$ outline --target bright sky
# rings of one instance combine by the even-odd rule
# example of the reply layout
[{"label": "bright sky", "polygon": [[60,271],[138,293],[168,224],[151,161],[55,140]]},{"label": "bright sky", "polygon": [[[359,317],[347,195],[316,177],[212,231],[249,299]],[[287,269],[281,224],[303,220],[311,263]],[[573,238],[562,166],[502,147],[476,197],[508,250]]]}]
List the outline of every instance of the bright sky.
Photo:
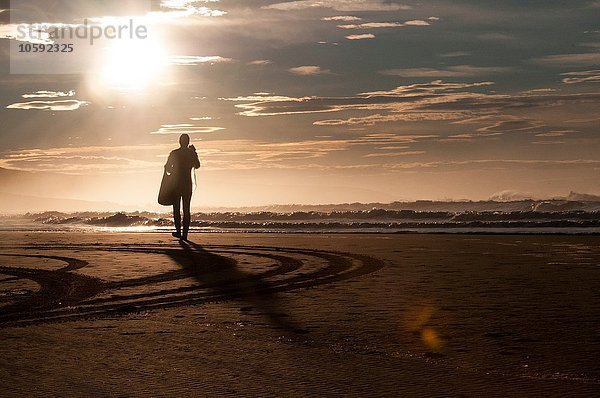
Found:
[{"label": "bright sky", "polygon": [[[9,73],[9,43],[17,44],[8,17],[8,2],[1,0],[0,55],[2,62],[0,102],[0,168],[85,175],[102,190],[81,186],[69,191],[68,197],[139,204],[153,203],[167,153],[176,147],[179,133],[189,132],[204,164],[198,172],[197,205],[248,205],[278,203],[305,203],[360,202],[426,199],[484,199],[503,191],[545,198],[574,191],[600,194],[600,24],[600,1],[584,0],[553,1],[496,0],[466,1],[309,0],[291,1],[242,0],[200,1],[175,0],[156,2],[151,12],[138,20],[149,25],[149,39],[104,45],[82,73],[22,75]],[[102,24],[111,19],[92,13],[50,21],[77,25],[83,16]],[[84,61],[76,52],[68,62]]]}]

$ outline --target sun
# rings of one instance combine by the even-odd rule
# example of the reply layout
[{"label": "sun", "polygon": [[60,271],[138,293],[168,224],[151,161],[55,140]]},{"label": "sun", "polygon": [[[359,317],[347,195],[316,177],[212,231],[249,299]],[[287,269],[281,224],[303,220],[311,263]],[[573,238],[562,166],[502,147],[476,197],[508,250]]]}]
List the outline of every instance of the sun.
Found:
[{"label": "sun", "polygon": [[103,85],[111,88],[129,90],[140,90],[145,88],[160,79],[168,62],[168,58],[163,46],[158,42],[147,39],[142,40],[139,39],[135,40],[119,40],[104,49],[101,60],[100,74],[99,78]]}]

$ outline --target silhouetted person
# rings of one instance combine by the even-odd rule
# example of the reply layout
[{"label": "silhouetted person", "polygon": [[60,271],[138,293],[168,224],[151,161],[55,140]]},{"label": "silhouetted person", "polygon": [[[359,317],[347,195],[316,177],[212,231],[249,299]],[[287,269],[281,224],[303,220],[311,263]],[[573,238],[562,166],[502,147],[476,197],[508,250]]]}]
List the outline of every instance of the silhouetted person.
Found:
[{"label": "silhouetted person", "polygon": [[[171,174],[173,182],[173,192],[174,196],[173,209],[174,222],[176,230],[172,235],[175,237],[186,240],[187,239],[191,216],[190,212],[191,198],[193,189],[192,180],[192,169],[196,169],[200,167],[200,162],[195,147],[189,144],[190,138],[188,134],[182,134],[179,139],[180,148],[173,150],[169,155],[165,168],[166,171]],[[181,229],[181,221],[180,206],[183,202],[183,233]]]}]

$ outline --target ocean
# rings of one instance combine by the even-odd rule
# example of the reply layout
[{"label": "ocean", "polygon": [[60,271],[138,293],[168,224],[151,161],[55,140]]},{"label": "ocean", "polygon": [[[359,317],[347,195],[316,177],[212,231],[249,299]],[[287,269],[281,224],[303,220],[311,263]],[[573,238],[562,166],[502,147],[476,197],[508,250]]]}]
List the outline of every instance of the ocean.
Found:
[{"label": "ocean", "polygon": [[[501,234],[530,233],[600,234],[600,202],[557,200],[544,201],[522,200],[507,202],[486,201],[476,202],[440,202],[426,201],[384,204],[356,204],[305,206],[278,206],[196,212],[192,213],[191,230],[198,232],[217,232],[344,233],[497,233]],[[173,229],[171,214],[167,212],[88,212],[66,213],[50,211],[41,213],[7,214],[0,216],[0,231],[112,231],[165,232]]]}]

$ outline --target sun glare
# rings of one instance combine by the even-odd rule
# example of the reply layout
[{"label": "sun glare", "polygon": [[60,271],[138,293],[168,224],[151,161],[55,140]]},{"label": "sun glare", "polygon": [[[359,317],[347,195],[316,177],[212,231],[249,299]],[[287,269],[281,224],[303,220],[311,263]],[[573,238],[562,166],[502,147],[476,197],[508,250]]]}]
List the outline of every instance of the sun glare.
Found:
[{"label": "sun glare", "polygon": [[159,43],[148,40],[120,40],[106,48],[101,62],[100,81],[106,86],[111,88],[140,90],[148,86],[159,79],[167,63],[167,56],[163,47]]}]

